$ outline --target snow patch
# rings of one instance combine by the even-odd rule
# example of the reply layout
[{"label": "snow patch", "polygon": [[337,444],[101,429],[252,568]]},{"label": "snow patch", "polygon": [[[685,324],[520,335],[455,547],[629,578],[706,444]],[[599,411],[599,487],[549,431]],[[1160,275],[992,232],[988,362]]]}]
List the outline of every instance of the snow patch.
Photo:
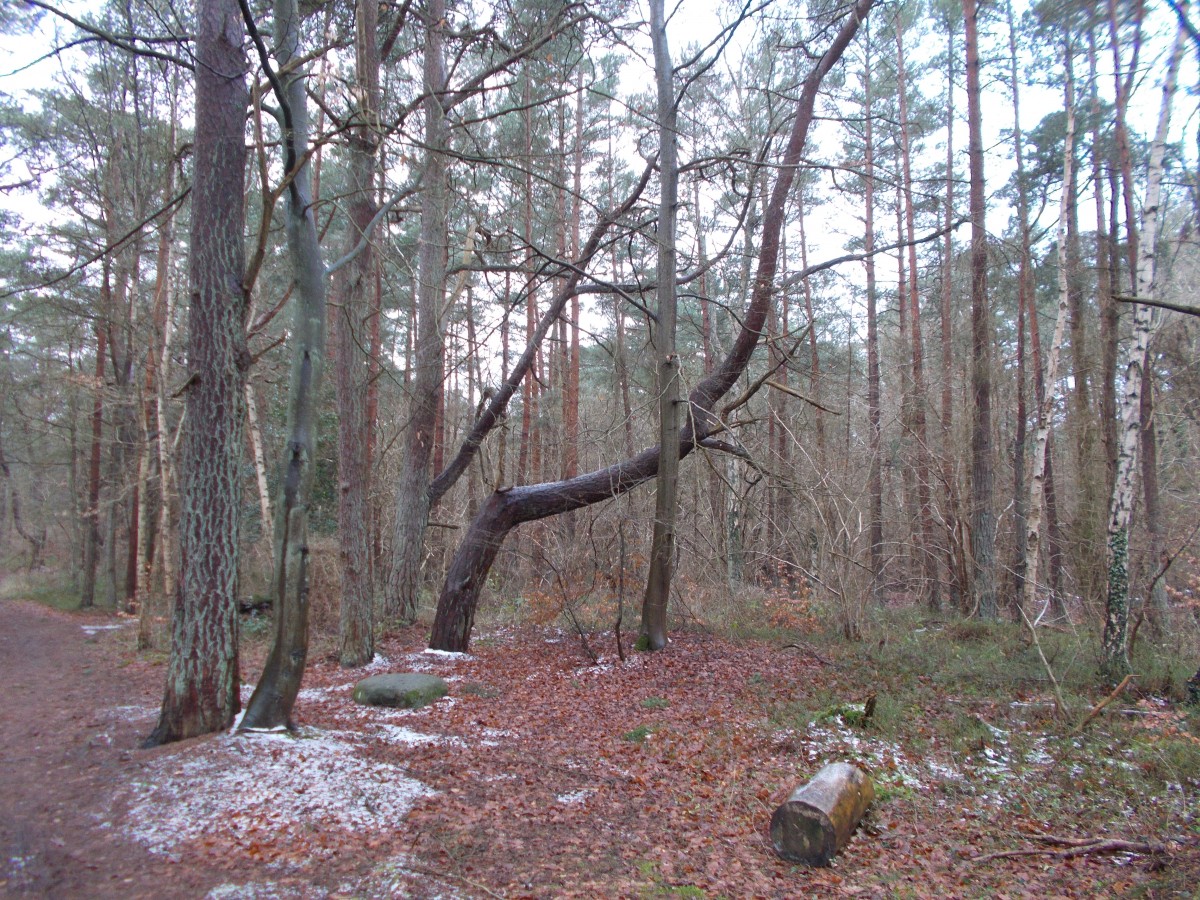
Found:
[{"label": "snow patch", "polygon": [[565,805],[582,805],[591,794],[595,793],[595,789],[586,788],[572,792],[556,795],[555,800],[559,803]]},{"label": "snow patch", "polygon": [[426,655],[436,657],[450,661],[474,661],[474,656],[464,652],[447,651],[431,648],[427,648],[422,651],[422,655]]},{"label": "snow patch", "polygon": [[114,630],[122,628],[129,623],[120,623],[118,624],[94,625],[81,625],[81,628],[86,635],[90,636],[94,636],[100,632]]},{"label": "snow patch", "polygon": [[284,734],[225,735],[210,743],[151,762],[131,788],[127,833],[154,853],[169,854],[179,844],[205,836],[234,833],[244,835],[262,828],[275,830],[284,825],[356,830],[398,828],[414,803],[434,792],[393,765],[361,758],[352,744],[309,729],[299,736]]},{"label": "snow patch", "polygon": [[398,743],[412,746],[423,744],[444,744],[465,746],[464,742],[457,738],[435,735],[417,731],[400,726],[385,724],[377,725],[377,732],[386,740],[392,743]]}]

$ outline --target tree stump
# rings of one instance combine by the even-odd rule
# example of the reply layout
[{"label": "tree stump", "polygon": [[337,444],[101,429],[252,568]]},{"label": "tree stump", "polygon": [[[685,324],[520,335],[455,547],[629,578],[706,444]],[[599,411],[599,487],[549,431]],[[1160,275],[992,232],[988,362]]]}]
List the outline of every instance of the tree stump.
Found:
[{"label": "tree stump", "polygon": [[824,767],[807,783],[795,789],[784,804],[779,806],[772,816],[770,832],[775,851],[784,859],[815,866],[827,866],[836,853],[842,849],[874,799],[874,789],[870,778],[862,769],[849,763],[833,763]]}]

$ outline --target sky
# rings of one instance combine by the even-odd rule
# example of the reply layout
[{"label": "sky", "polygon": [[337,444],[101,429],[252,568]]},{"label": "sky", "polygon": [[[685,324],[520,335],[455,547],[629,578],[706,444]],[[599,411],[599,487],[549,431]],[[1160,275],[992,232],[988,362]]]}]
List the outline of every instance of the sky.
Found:
[{"label": "sky", "polygon": [[[68,41],[76,29],[47,14],[35,35],[0,36],[0,91],[20,97],[27,88],[52,84],[65,62],[54,57],[35,62],[57,43]],[[1160,100],[1158,85],[1174,24],[1170,11],[1157,4],[1151,7],[1143,53],[1146,74],[1137,86],[1130,107],[1131,126],[1144,135],[1152,134]],[[985,114],[986,177],[992,195],[1009,179],[1013,166],[1007,132],[1012,126],[1007,88],[995,79],[1006,62],[997,61],[986,85]],[[858,210],[847,208],[845,197],[816,209],[808,216],[809,263],[843,253],[846,242],[859,235]],[[722,8],[708,0],[681,0],[670,17],[667,34],[677,60],[688,43],[707,44],[717,32]],[[1197,130],[1196,91],[1198,79],[1195,52],[1186,52],[1171,137],[1179,141]],[[1022,92],[1022,127],[1027,133],[1046,113],[1063,108],[1058,90],[1029,84]],[[29,222],[44,222],[51,213],[30,197],[11,192],[0,195],[0,205],[13,210]],[[945,128],[926,136],[921,157],[914,162],[917,169],[945,158]],[[965,95],[960,84],[955,93],[954,107],[959,111],[954,138],[961,172],[965,170]],[[987,225],[993,234],[1003,233],[1013,212],[1004,202],[993,199]],[[652,82],[652,72],[635,61],[627,68],[624,84],[628,90],[643,89]],[[841,139],[833,125],[816,128],[811,140],[832,150]],[[930,96],[944,96],[944,81],[939,72],[926,72],[921,87]],[[915,62],[942,49],[941,39],[927,38],[911,52]],[[1101,91],[1112,97],[1111,55],[1101,53]],[[76,15],[97,6],[96,0],[63,0],[62,7]],[[730,49],[731,59],[754,38],[752,28],[745,26]],[[861,278],[861,267],[843,267],[842,276],[856,282]],[[1196,145],[1194,137],[1184,143],[1190,161],[1195,167]],[[1055,211],[1052,200],[1041,225],[1052,228]],[[885,282],[895,267],[881,264],[880,277]],[[5,181],[20,180],[19,163]],[[638,157],[627,147],[623,154],[635,165]],[[881,212],[876,216],[885,229],[890,218]],[[875,17],[888,13],[886,5],[873,11]],[[12,152],[3,147],[1,159],[8,160]],[[1084,215],[1090,214],[1091,204],[1080,205]],[[1017,0],[1018,16],[1027,4]],[[815,146],[807,155],[820,156]],[[649,64],[648,46],[643,59]]]}]

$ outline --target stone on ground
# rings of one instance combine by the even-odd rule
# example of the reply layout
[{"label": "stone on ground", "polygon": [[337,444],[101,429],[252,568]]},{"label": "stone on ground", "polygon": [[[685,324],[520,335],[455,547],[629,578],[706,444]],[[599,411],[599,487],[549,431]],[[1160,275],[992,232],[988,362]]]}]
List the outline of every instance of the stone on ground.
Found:
[{"label": "stone on ground", "polygon": [[371,676],[357,683],[353,695],[356,702],[366,705],[400,708],[420,708],[447,694],[448,686],[444,680],[434,675],[418,673],[402,673]]}]

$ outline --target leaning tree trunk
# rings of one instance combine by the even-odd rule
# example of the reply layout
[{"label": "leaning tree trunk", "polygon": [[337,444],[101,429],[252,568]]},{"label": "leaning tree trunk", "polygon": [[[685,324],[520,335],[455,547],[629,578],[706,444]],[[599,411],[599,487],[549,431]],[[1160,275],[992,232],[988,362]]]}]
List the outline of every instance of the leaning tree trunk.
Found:
[{"label": "leaning tree trunk", "polygon": [[660,452],[656,480],[656,500],[649,569],[643,602],[641,631],[643,643],[652,651],[666,646],[666,614],[671,585],[675,546],[679,460],[675,451],[681,419],[679,396],[680,362],[675,348],[677,307],[675,276],[676,260],[675,231],[679,172],[676,133],[676,106],[664,11],[664,0],[651,0],[651,27],[656,80],[659,136],[660,201],[656,234],[657,252],[657,319],[652,328],[659,400]]},{"label": "leaning tree trunk", "polygon": [[[1128,641],[1129,534],[1132,509],[1136,494],[1136,477],[1141,429],[1141,392],[1144,388],[1145,369],[1152,326],[1152,307],[1138,302],[1134,310],[1133,341],[1126,366],[1117,470],[1108,523],[1108,583],[1103,644],[1102,676],[1116,682],[1129,672]],[[1156,247],[1166,140],[1183,43],[1182,25],[1177,31],[1164,84],[1158,123],[1149,158],[1141,232],[1138,243],[1137,298],[1153,301],[1155,292]]]},{"label": "leaning tree trunk", "polygon": [[324,365],[326,317],[326,278],[313,211],[308,156],[309,125],[304,66],[296,64],[299,57],[300,15],[296,0],[276,0],[274,11],[277,62],[281,73],[271,75],[281,109],[285,171],[290,180],[284,217],[295,292],[295,307],[292,332],[293,356],[290,379],[287,421],[288,442],[283,456],[280,480],[283,497],[276,510],[272,592],[275,628],[272,648],[242,721],[241,728],[291,727],[291,712],[300,687],[307,658],[309,611],[309,576],[308,517],[317,448],[317,405]]},{"label": "leaning tree trunk", "polygon": [[237,0],[200,0],[197,4],[195,135],[190,254],[191,275],[186,410],[179,478],[182,496],[180,520],[180,563],[165,694],[159,721],[146,743],[154,745],[229,728],[239,707],[237,598],[236,594],[244,408],[243,387],[250,358],[245,344],[244,223],[245,115],[249,99],[245,83],[244,37]]},{"label": "leaning tree trunk", "polygon": [[[436,649],[466,651],[480,594],[495,557],[508,533],[518,525],[588,506],[624,493],[656,476],[661,448],[655,447],[613,466],[564,481],[517,487],[493,492],[473,520],[450,565],[438,605],[429,645]],[[721,427],[713,410],[745,370],[764,330],[772,298],[786,203],[806,141],[819,85],[854,37],[875,0],[858,0],[827,50],[804,81],[797,106],[796,116],[764,217],[759,265],[749,304],[733,346],[721,364],[692,390],[689,399],[691,413],[677,437],[680,459],[711,438]]]}]

